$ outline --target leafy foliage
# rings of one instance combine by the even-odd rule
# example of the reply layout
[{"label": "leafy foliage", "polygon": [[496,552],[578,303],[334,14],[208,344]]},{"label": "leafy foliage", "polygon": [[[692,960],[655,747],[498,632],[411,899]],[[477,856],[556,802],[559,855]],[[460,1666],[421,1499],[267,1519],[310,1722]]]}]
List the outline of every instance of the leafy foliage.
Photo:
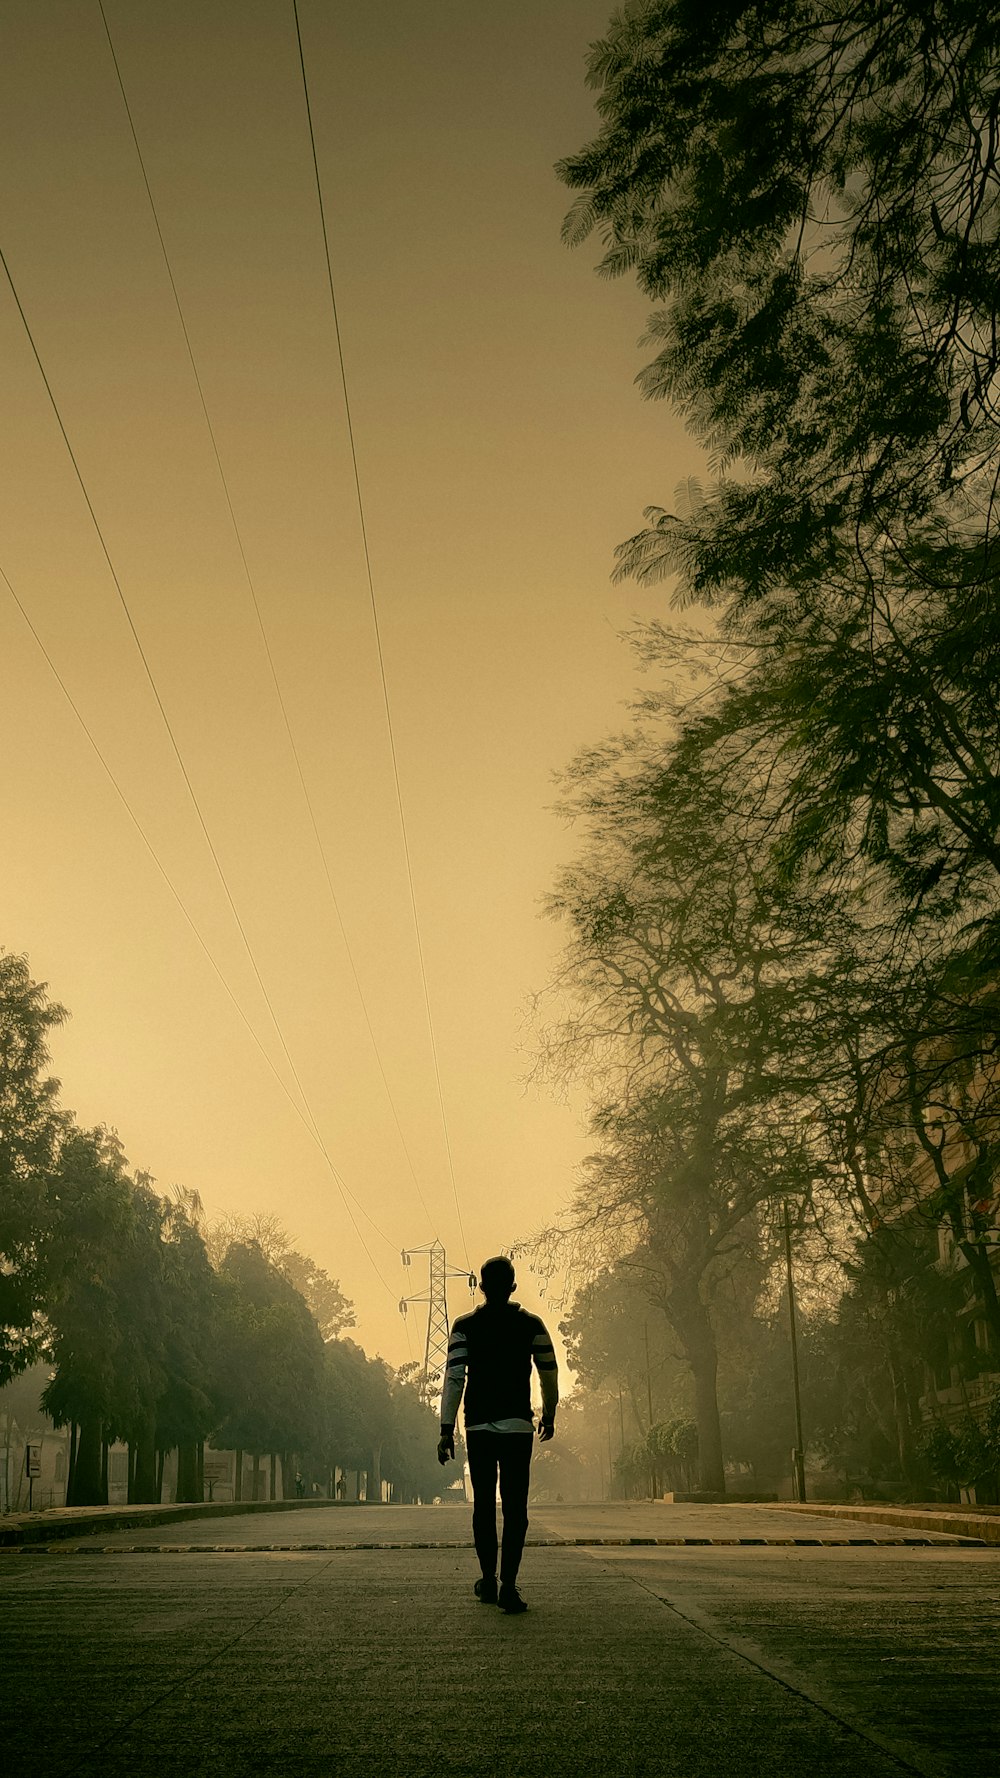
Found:
[{"label": "leafy foliage", "polygon": [[679,597],[710,606],[741,664],[689,726],[692,747],[755,750],[766,772],[779,760],[789,824],[780,841],[785,865],[848,863],[860,852],[889,869],[908,900],[992,901],[998,864],[997,575],[995,535],[1000,217],[999,25],[988,8],[894,0],[875,9],[802,0],[697,8],[681,0],[642,0],[618,13],[590,61],[603,126],[598,137],[559,169],[579,195],[566,227],[569,239],[603,236],[605,275],[633,274],[658,307],[648,329],[657,354],[639,380],[646,396],[669,399],[683,413],[717,470],[705,494],[647,512],[647,526],[619,549],[619,571],[647,581],[676,575]]},{"label": "leafy foliage", "polygon": [[[641,392],[682,412],[708,463],[708,478],[689,477],[617,552],[617,576],[672,583],[675,605],[701,608],[698,624],[648,625],[638,645],[662,682],[643,707],[670,726],[656,751],[641,728],[585,755],[575,770],[575,812],[587,825],[585,848],[552,902],[571,934],[560,979],[578,1009],[548,1040],[550,1073],[584,1067],[600,1141],[564,1230],[584,1268],[630,1264],[662,1303],[689,1356],[718,1349],[724,1286],[768,1323],[767,1198],[789,1193],[830,1238],[828,1273],[842,1302],[815,1313],[804,1342],[822,1436],[861,1470],[919,1484],[915,1434],[932,1346],[963,1304],[1000,1333],[995,1271],[1000,827],[997,349],[1000,257],[1000,21],[965,2],[834,7],[821,0],[759,0],[706,8],[681,0],[636,0],[616,13],[590,58],[601,132],[559,170],[576,194],[566,239],[602,238],[604,276],[633,275],[653,302]],[[728,1400],[722,1422],[730,1454],[755,1464],[777,1423],[773,1343],[748,1336],[744,1357],[754,1421]],[[947,1229],[967,1274],[960,1288],[939,1270],[927,1234]],[[862,1260],[837,1273],[852,1224]],[[698,1416],[704,1468],[707,1426],[703,1378]],[[915,1254],[891,1253],[890,1225]],[[699,1304],[701,1332],[681,1334]]]},{"label": "leafy foliage", "polygon": [[130,1445],[130,1500],[159,1499],[162,1452],[177,1448],[179,1498],[202,1498],[197,1451],[208,1437],[257,1453],[297,1454],[321,1469],[351,1463],[377,1480],[382,1471],[413,1497],[432,1497],[444,1481],[436,1463],[435,1423],[412,1383],[340,1336],[353,1321],[353,1309],[334,1277],[296,1249],[275,1217],[232,1219],[203,1235],[203,1211],[196,1193],[179,1189],[161,1196],[148,1174],[131,1174],[119,1139],[107,1129],[81,1130],[57,1104],[58,1083],[46,1077],[46,1033],[66,1015],[30,977],[25,959],[0,955],[0,1385],[39,1355],[47,1360],[42,1406],[57,1424],[73,1426],[69,1504],[91,1504],[107,1498],[107,1444],[121,1439]]},{"label": "leafy foliage", "polygon": [[67,1017],[64,1009],[48,999],[45,985],[32,982],[25,957],[0,951],[0,1387],[39,1355],[41,1330],[39,1315],[44,1289],[43,1249],[47,1226],[47,1183],[56,1159],[66,1120],[55,1103],[59,1084],[44,1073],[48,1063],[47,1034]]}]

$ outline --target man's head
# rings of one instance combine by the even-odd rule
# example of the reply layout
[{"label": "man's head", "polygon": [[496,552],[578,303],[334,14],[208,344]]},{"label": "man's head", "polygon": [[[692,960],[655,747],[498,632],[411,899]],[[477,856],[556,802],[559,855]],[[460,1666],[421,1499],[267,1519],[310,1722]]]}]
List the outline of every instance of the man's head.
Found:
[{"label": "man's head", "polygon": [[488,1303],[504,1303],[509,1299],[515,1287],[515,1276],[513,1264],[504,1255],[488,1259],[481,1268],[480,1287]]}]

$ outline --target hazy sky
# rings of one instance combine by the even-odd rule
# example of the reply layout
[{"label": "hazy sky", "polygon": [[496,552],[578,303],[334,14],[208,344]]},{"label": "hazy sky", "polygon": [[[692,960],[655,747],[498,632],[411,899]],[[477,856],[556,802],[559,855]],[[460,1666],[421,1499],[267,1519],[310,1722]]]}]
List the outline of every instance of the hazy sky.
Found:
[{"label": "hazy sky", "polygon": [[[354,1230],[332,1173],[247,1031],[95,756],[8,592],[0,582],[4,852],[0,934],[74,1015],[53,1044],[64,1100],[84,1122],[115,1125],[135,1166],[199,1190],[210,1213],[270,1210],[356,1300],[361,1340],[398,1363],[409,1355],[397,1297],[420,1283],[398,1252],[441,1233],[453,1263],[464,1264],[426,1027],[316,205],[290,0],[106,0],[106,9],[264,623],[362,990],[427,1216],[385,1093],[280,713],[95,0],[7,0],[0,29],[0,239],[124,593],[272,1005],[331,1160],[380,1231],[354,1210],[380,1279]],[[596,128],[583,57],[609,16],[606,0],[299,1],[420,926],[462,1217],[474,1263],[531,1230],[566,1201],[586,1142],[577,1114],[522,1086],[525,1001],[545,983],[559,938],[537,908],[571,842],[552,812],[553,772],[619,722],[637,672],[618,636],[642,601],[608,584],[613,548],[694,464],[695,450],[667,410],[641,403],[633,385],[646,306],[635,290],[593,276],[594,247],[569,253],[558,236],[568,197],[551,168]],[[171,748],[10,292],[0,281],[5,519],[1,562],[219,968],[293,1097],[297,1090]]]}]

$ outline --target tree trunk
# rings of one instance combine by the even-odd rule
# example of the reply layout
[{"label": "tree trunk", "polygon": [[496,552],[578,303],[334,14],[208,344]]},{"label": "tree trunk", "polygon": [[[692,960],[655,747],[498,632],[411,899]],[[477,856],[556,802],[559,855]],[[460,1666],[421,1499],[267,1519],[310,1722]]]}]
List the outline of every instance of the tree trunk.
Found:
[{"label": "tree trunk", "polygon": [[277,1453],[271,1452],[270,1459],[269,1498],[273,1503],[277,1498]]},{"label": "tree trunk", "polygon": [[717,1358],[713,1344],[713,1350],[690,1360],[695,1384],[695,1408],[699,1440],[698,1467],[699,1489],[709,1492],[725,1493],[725,1477],[717,1389]]},{"label": "tree trunk", "polygon": [[165,1452],[162,1448],[156,1452],[155,1461],[155,1485],[157,1502],[162,1502],[163,1482],[165,1459]]},{"label": "tree trunk", "polygon": [[73,1473],[73,1497],[69,1503],[74,1506],[88,1506],[106,1504],[101,1495],[101,1463],[103,1439],[103,1425],[97,1418],[81,1421]]},{"label": "tree trunk", "polygon": [[179,1446],[177,1453],[177,1501],[186,1503],[199,1501],[197,1470],[197,1449],[195,1443],[191,1442]]},{"label": "tree trunk", "polygon": [[260,1479],[260,1455],[256,1451],[253,1456],[252,1485],[252,1501],[257,1502],[259,1498],[261,1486]]},{"label": "tree trunk", "polygon": [[242,1484],[243,1480],[243,1451],[239,1449],[235,1451],[234,1494],[234,1500],[241,1502],[243,1498]]},{"label": "tree trunk", "polygon": [[130,1502],[145,1504],[156,1503],[160,1500],[157,1486],[156,1459],[155,1417],[150,1414],[142,1425],[134,1446],[130,1443],[130,1459],[134,1455],[134,1464]]},{"label": "tree trunk", "polygon": [[205,1444],[204,1440],[199,1440],[196,1447],[197,1463],[197,1500],[203,1503],[205,1490],[204,1461],[204,1454]]},{"label": "tree trunk", "polygon": [[700,1491],[725,1494],[725,1478],[717,1388],[717,1349],[714,1331],[707,1308],[699,1294],[674,1292],[665,1306],[670,1320],[683,1345],[695,1385],[695,1413],[698,1431],[698,1481]]},{"label": "tree trunk", "polygon": [[913,1481],[915,1472],[913,1431],[910,1421],[908,1396],[902,1374],[902,1368],[894,1353],[889,1355],[888,1364],[890,1376],[897,1445],[901,1477],[908,1482]]},{"label": "tree trunk", "polygon": [[102,1503],[107,1505],[109,1497],[108,1485],[109,1481],[109,1443],[108,1439],[102,1439],[101,1464],[101,1489]]},{"label": "tree trunk", "polygon": [[78,1444],[78,1426],[76,1421],[71,1421],[66,1491],[66,1501],[68,1505],[73,1503]]}]

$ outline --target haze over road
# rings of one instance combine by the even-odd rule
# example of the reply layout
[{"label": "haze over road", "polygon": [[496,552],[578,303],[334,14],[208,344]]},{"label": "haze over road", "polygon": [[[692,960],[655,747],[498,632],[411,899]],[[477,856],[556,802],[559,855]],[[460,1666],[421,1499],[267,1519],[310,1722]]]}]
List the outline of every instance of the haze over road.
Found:
[{"label": "haze over road", "polygon": [[[323,1508],[163,1526],[161,1550],[133,1551],[143,1532],[108,1533],[47,1554],[6,1554],[0,1567],[7,1649],[5,1747],[14,1770],[33,1762],[48,1773],[330,1772],[424,1774],[699,1774],[817,1773],[879,1778],[901,1772],[980,1778],[995,1769],[995,1725],[1000,1695],[995,1658],[1000,1619],[1000,1551],[937,1540],[926,1547],[906,1546],[903,1533],[754,1507],[696,1508],[612,1504],[534,1507],[521,1582],[532,1609],[517,1621],[475,1604],[469,1517],[465,1508]],[[828,1539],[879,1536],[875,1547],[716,1543],[657,1547],[547,1541],[662,1536]],[[267,1549],[268,1543],[355,1544],[355,1548]],[[212,1551],[221,1544],[251,1546],[236,1554]]]}]

